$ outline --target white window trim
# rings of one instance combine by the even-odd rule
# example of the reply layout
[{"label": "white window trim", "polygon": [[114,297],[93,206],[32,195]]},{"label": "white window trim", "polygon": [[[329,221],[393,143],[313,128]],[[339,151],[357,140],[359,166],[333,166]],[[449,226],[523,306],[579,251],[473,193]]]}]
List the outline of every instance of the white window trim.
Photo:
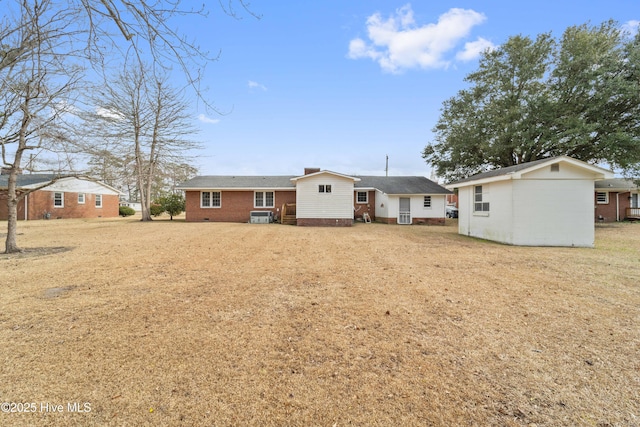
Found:
[{"label": "white window trim", "polygon": [[[474,216],[484,216],[488,217],[490,213],[490,203],[485,198],[488,194],[487,185],[479,185],[477,186],[473,186],[472,193],[472,207],[473,207],[472,211]],[[489,209],[485,211],[486,210],[476,210],[476,203],[482,203],[484,205],[485,203],[489,204]],[[476,200],[476,187],[481,187],[482,189],[480,193],[482,199],[478,202]]]},{"label": "white window trim", "polygon": [[[218,209],[222,207],[222,192],[220,191],[213,190],[209,191],[200,191],[199,198],[200,196],[200,208],[207,209]],[[213,203],[213,193],[219,193],[220,195],[220,205],[218,206],[203,206],[202,203],[202,194],[205,193],[209,193],[210,195],[210,202]]]},{"label": "white window trim", "polygon": [[[369,192],[367,191],[356,191],[356,204],[368,204],[369,202],[368,198]],[[364,193],[365,195],[365,201],[359,201],[358,198],[358,193]]]},{"label": "white window trim", "polygon": [[96,194],[95,197],[95,207],[97,208],[101,208],[103,207],[102,198],[102,194]]},{"label": "white window trim", "polygon": [[[319,184],[318,187],[318,193],[321,194],[332,194],[332,184]],[[326,190],[328,189],[329,191]]]},{"label": "white window trim", "polygon": [[[254,191],[253,199],[254,203],[254,208],[274,208],[275,206],[275,191],[271,191],[267,190],[268,191]],[[258,206],[256,203],[256,194],[257,194],[261,192],[262,196],[263,206]],[[267,205],[267,199],[266,195],[268,193],[272,193],[273,195],[272,202],[273,204],[271,206]]]},{"label": "white window trim", "polygon": [[[609,204],[609,192],[605,192],[599,191],[597,192],[596,193],[596,203],[599,204]],[[598,200],[598,194],[604,194],[605,196],[605,201],[602,201]]]},{"label": "white window trim", "polygon": [[78,193],[78,204],[85,204],[86,198],[86,194],[84,193]]},{"label": "white window trim", "polygon": [[[56,208],[64,208],[64,192],[54,192],[53,207]],[[57,206],[56,203],[56,195],[59,194],[61,195],[60,199],[61,201],[61,205]]]}]

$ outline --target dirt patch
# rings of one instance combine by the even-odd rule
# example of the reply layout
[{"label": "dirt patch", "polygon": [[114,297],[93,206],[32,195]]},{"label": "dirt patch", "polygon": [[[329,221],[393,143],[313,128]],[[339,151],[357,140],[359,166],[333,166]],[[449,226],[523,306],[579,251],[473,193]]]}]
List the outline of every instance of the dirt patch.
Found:
[{"label": "dirt patch", "polygon": [[291,226],[156,221],[146,224],[130,218],[94,220],[34,221],[20,224],[20,246],[39,248],[75,248],[47,256],[2,258],[0,314],[1,401],[35,403],[36,411],[0,414],[0,425],[576,425],[638,425],[640,421],[640,269],[640,223],[596,228],[596,249],[511,247],[459,236],[453,220],[445,226],[399,226],[363,223],[349,228],[307,228]]}]

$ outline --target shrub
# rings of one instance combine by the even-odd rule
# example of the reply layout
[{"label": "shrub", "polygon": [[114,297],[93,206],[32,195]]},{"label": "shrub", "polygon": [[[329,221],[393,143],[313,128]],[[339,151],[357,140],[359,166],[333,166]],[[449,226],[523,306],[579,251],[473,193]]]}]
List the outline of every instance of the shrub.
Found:
[{"label": "shrub", "polygon": [[133,215],[135,214],[135,210],[133,208],[126,206],[120,206],[119,209],[119,215],[124,217]]},{"label": "shrub", "polygon": [[162,206],[163,212],[166,211],[170,216],[171,221],[175,215],[176,216],[185,211],[185,199],[183,195],[177,194],[171,194],[158,199],[154,202]]},{"label": "shrub", "polygon": [[150,214],[155,217],[157,217],[161,215],[161,214],[165,212],[165,209],[163,205],[157,202],[151,204],[150,209]]}]

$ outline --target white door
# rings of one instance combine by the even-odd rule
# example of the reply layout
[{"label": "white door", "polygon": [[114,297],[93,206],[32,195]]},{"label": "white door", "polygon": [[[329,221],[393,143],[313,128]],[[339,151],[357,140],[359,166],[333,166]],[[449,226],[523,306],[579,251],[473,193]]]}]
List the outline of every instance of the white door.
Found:
[{"label": "white door", "polygon": [[399,198],[399,209],[398,224],[411,224],[410,203],[410,198]]}]

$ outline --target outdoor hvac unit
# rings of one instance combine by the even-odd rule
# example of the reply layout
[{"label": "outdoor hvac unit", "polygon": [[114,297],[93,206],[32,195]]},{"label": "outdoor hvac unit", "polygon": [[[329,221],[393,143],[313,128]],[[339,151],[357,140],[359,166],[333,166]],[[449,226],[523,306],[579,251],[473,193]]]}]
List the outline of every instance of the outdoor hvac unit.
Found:
[{"label": "outdoor hvac unit", "polygon": [[273,213],[270,211],[251,211],[250,214],[250,223],[255,223],[253,224],[260,223],[269,223],[273,222]]}]

